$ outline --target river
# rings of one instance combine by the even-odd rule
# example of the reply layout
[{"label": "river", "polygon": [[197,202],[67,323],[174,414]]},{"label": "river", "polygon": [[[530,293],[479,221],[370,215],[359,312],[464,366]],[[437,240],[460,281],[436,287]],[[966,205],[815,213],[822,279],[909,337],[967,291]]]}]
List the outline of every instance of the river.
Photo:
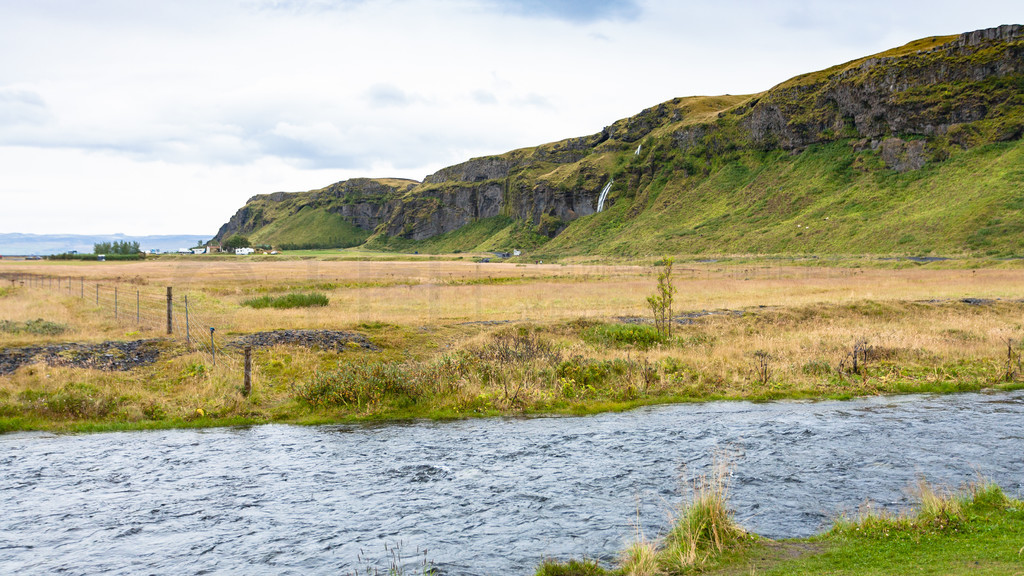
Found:
[{"label": "river", "polygon": [[0,574],[364,574],[371,562],[387,562],[386,543],[408,557],[422,550],[443,575],[530,574],[544,557],[589,557],[609,563],[639,527],[651,538],[667,526],[669,510],[681,500],[684,481],[708,472],[717,458],[731,465],[731,503],[742,526],[768,537],[804,536],[823,531],[841,510],[852,511],[867,499],[894,509],[911,503],[908,489],[921,475],[936,484],[960,485],[982,474],[1019,498],[1024,487],[1024,391],[1007,393],[888,397],[843,401],[750,403],[734,402],[663,406],[585,417],[559,417],[307,427],[272,425],[239,428],[66,435],[19,433],[0,435]]}]

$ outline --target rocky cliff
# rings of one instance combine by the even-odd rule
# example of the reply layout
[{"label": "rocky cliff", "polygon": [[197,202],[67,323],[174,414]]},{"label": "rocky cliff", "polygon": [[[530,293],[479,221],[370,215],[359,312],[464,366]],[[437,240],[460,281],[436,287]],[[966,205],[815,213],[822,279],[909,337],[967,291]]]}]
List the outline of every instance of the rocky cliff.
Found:
[{"label": "rocky cliff", "polygon": [[415,181],[400,179],[371,179],[361,178],[336,183],[323,189],[293,193],[279,192],[251,197],[219,230],[210,243],[218,244],[235,234],[248,236],[256,243],[304,245],[322,247],[337,245],[332,239],[353,237],[351,229],[340,235],[320,228],[314,224],[344,223],[365,233],[361,239],[365,240],[377,227],[391,218],[400,198],[418,185]]}]

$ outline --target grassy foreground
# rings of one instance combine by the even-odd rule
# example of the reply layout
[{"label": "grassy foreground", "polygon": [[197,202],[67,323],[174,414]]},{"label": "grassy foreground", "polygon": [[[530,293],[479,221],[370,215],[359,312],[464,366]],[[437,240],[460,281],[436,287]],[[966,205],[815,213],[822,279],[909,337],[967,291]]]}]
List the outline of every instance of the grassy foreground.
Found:
[{"label": "grassy foreground", "polygon": [[[725,399],[761,401],[784,398],[847,398],[863,395],[1020,388],[1024,305],[1017,297],[1024,273],[1014,262],[981,269],[813,267],[744,262],[730,266],[685,261],[676,271],[675,327],[670,338],[651,326],[645,300],[656,289],[653,268],[637,266],[479,265],[461,262],[191,261],[170,260],[132,263],[3,263],[0,272],[32,272],[77,278],[72,282],[28,286],[10,282],[0,290],[0,356],[28,347],[156,339],[157,361],[117,372],[82,363],[80,350],[63,350],[0,374],[0,430],[101,430],[226,425],[268,422],[314,423],[413,418],[448,418],[547,413],[582,414],[660,403]],[[363,338],[373,346],[278,344],[253,349],[252,395],[242,395],[242,350],[231,341],[254,333],[296,329],[336,330]],[[216,363],[204,339],[164,338],[162,295],[169,284],[189,300],[193,323],[216,328]],[[277,300],[315,291],[317,306],[255,309],[246,304],[254,299]],[[112,285],[120,285],[121,304],[141,302],[141,312],[111,315]]]},{"label": "grassy foreground", "polygon": [[826,533],[813,538],[773,541],[749,534],[735,523],[728,509],[725,486],[721,474],[701,480],[694,486],[692,498],[682,505],[667,535],[653,542],[640,537],[621,552],[618,565],[610,570],[588,560],[547,561],[537,568],[536,576],[649,576],[686,574],[741,575],[812,575],[969,574],[1012,575],[1024,573],[1024,503],[1006,496],[998,486],[982,481],[955,493],[937,490],[921,480],[916,491],[920,504],[916,510],[899,514],[864,510],[854,518],[842,518]]}]

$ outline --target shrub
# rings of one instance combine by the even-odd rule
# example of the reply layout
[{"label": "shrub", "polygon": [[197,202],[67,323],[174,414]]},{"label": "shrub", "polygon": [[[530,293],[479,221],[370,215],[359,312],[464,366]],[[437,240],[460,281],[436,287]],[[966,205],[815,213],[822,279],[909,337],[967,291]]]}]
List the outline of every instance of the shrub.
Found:
[{"label": "shrub", "polygon": [[502,365],[521,364],[537,361],[548,364],[557,364],[561,359],[561,353],[547,341],[540,338],[528,328],[522,327],[515,330],[504,331],[496,333],[488,343],[478,350],[479,357]]},{"label": "shrub", "polygon": [[65,325],[40,319],[22,322],[10,321],[5,320],[0,322],[0,331],[10,333],[25,333],[39,335],[57,335],[65,332],[67,328]]},{"label": "shrub", "polygon": [[606,324],[593,327],[585,331],[583,335],[584,339],[590,342],[612,346],[621,346],[630,345],[645,349],[664,342],[665,338],[654,326],[639,324]]},{"label": "shrub", "polygon": [[414,402],[422,396],[426,387],[430,382],[419,365],[389,362],[358,363],[352,362],[340,363],[336,370],[315,373],[307,383],[296,390],[296,394],[310,406],[353,406],[360,408],[402,398]]},{"label": "shrub", "polygon": [[223,243],[223,249],[232,250],[239,248],[249,247],[251,243],[249,239],[245,236],[234,234]]},{"label": "shrub", "polygon": [[328,298],[322,293],[291,293],[286,295],[277,297],[267,296],[261,296],[256,298],[252,298],[242,301],[242,305],[258,309],[269,308],[284,309],[288,308],[311,307],[320,307],[327,306],[329,302]]},{"label": "shrub", "polygon": [[116,407],[116,402],[110,397],[100,394],[96,388],[90,385],[73,383],[67,385],[60,391],[47,397],[44,402],[46,411],[55,415],[74,418],[94,418],[108,416]]},{"label": "shrub", "polygon": [[672,307],[675,294],[677,290],[674,286],[672,277],[673,259],[666,257],[659,261],[664,266],[664,270],[657,277],[657,286],[655,295],[649,296],[647,302],[652,312],[656,328],[659,334],[670,338],[672,334]]}]

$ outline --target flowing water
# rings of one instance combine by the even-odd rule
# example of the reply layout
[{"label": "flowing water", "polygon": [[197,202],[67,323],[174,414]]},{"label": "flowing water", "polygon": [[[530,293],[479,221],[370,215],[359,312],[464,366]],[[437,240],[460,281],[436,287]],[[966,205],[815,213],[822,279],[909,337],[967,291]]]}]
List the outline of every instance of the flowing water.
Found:
[{"label": "flowing water", "polygon": [[596,212],[601,212],[603,209],[605,201],[610,190],[615,180],[610,180],[604,187],[601,192],[599,196]]},{"label": "flowing water", "polygon": [[24,433],[0,435],[0,574],[339,574],[366,573],[368,558],[385,560],[384,544],[400,544],[403,555],[424,549],[443,574],[531,574],[543,557],[587,557],[609,562],[635,532],[636,517],[649,538],[667,526],[669,509],[681,500],[681,481],[709,471],[716,457],[732,463],[731,503],[744,527],[770,537],[805,536],[825,529],[839,511],[853,510],[867,498],[892,508],[909,504],[907,489],[921,475],[938,484],[959,485],[983,474],[1017,497],[1024,487],[1024,392],[879,398],[839,402],[716,403],[666,406],[595,416],[410,423],[397,425],[300,427],[273,425],[244,428],[67,435]]}]

